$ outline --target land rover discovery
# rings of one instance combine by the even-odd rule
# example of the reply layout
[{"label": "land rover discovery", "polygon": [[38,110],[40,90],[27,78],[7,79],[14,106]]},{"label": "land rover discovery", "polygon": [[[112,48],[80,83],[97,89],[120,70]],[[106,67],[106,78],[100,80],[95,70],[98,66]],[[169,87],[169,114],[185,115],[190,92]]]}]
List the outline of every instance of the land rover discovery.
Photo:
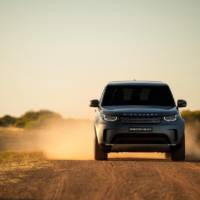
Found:
[{"label": "land rover discovery", "polygon": [[185,129],[184,121],[181,117],[179,111],[179,107],[186,107],[187,103],[185,100],[178,100],[177,105],[175,103],[171,90],[167,84],[160,82],[125,81],[123,82],[111,82],[106,86],[100,99],[100,100],[95,99],[90,102],[90,107],[96,107],[96,115],[94,127],[95,134],[94,145],[94,156],[95,160],[107,160],[108,153],[113,152],[164,152],[170,154],[173,161],[180,161],[185,159],[185,140],[184,127]]}]

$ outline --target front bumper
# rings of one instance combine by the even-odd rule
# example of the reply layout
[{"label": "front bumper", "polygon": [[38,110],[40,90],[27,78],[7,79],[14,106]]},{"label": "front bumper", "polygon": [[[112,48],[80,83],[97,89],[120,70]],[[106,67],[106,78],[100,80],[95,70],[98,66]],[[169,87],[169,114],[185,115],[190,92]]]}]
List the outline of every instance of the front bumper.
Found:
[{"label": "front bumper", "polygon": [[[99,143],[105,151],[110,152],[169,152],[171,149],[171,147],[178,145],[184,135],[184,123],[181,119],[174,122],[169,123],[151,124],[133,124],[111,123],[100,123],[96,124],[95,129]],[[132,132],[130,128],[148,128],[146,132]]]}]

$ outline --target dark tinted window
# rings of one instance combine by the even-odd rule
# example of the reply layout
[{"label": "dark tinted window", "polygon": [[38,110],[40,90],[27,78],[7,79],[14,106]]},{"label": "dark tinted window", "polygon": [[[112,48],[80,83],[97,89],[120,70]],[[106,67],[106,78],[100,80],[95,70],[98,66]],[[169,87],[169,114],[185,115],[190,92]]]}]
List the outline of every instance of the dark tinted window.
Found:
[{"label": "dark tinted window", "polygon": [[174,100],[172,96],[171,92],[168,86],[143,86],[139,85],[129,86],[111,86],[111,85],[106,88],[102,102],[102,106],[108,106],[135,105],[146,105],[167,106],[175,106]]}]

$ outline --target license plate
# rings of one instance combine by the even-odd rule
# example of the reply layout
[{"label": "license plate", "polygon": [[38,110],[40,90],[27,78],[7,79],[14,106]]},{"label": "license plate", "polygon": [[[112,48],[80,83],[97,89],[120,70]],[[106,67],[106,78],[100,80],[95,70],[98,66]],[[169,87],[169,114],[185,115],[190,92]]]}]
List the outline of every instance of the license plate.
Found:
[{"label": "license plate", "polygon": [[129,128],[129,131],[132,132],[137,132],[135,133],[143,132],[141,133],[146,132],[152,132],[152,128],[147,127],[143,128],[139,127],[133,127]]}]

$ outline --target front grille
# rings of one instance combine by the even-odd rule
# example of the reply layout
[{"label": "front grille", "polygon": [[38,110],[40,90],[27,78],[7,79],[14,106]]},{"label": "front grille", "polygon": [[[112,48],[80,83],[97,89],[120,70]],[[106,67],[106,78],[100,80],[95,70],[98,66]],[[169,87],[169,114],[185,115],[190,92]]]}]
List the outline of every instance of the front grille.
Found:
[{"label": "front grille", "polygon": [[120,122],[124,123],[128,123],[141,124],[151,124],[160,123],[161,121],[161,117],[143,117],[127,116],[123,116],[119,117]]},{"label": "front grille", "polygon": [[111,144],[170,144],[169,138],[165,135],[161,134],[147,134],[136,133],[132,134],[119,134],[114,136],[111,141]]}]

